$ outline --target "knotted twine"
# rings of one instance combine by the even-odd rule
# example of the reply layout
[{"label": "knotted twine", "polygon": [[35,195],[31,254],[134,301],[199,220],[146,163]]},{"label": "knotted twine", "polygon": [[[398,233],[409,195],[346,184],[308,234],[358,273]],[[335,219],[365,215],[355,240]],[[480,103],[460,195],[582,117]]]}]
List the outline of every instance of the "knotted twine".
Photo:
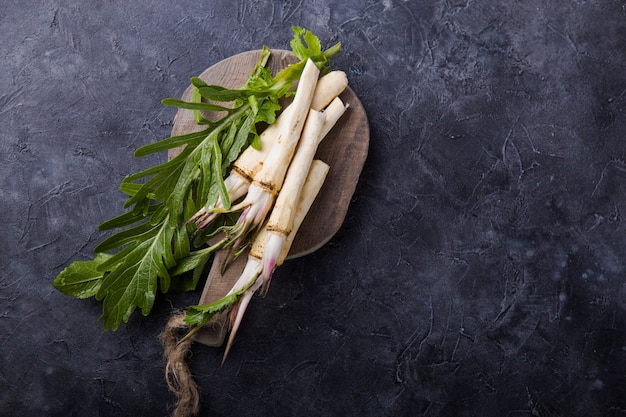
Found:
[{"label": "knotted twine", "polygon": [[194,380],[189,367],[186,361],[186,358],[190,351],[190,347],[193,342],[192,336],[198,329],[198,327],[193,327],[184,322],[185,312],[178,311],[173,313],[161,334],[160,339],[164,349],[164,356],[166,360],[165,377],[169,389],[177,398],[177,402],[172,417],[189,417],[198,414],[200,407],[200,398],[197,386]]}]

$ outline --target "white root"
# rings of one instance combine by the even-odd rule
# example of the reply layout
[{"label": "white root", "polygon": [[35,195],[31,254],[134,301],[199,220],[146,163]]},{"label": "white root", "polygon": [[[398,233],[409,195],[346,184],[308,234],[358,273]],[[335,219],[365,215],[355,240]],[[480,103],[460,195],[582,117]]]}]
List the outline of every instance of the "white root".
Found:
[{"label": "white root", "polygon": [[311,104],[311,109],[319,111],[323,110],[334,98],[339,96],[348,86],[348,81],[346,73],[342,71],[332,71],[321,77],[318,81],[314,95]]},{"label": "white root", "polygon": [[[330,169],[329,165],[320,160],[314,160],[311,164],[306,180],[302,188],[295,212],[292,229],[288,236],[276,261],[276,266],[280,266],[286,258],[299,229],[303,222],[315,199],[319,193],[328,173]],[[255,238],[250,250],[249,256],[261,260],[266,249],[266,244],[269,231],[264,227]]]},{"label": "white root", "polygon": [[283,187],[277,198],[265,228],[268,232],[267,243],[262,260],[263,268],[263,286],[260,294],[265,295],[269,286],[270,280],[279,255],[286,240],[292,229],[296,206],[300,193],[319,143],[321,139],[321,132],[325,118],[324,113],[310,110],[304,130],[291,164],[288,169]]},{"label": "white root", "polygon": [[[263,162],[267,157],[271,148],[277,139],[282,127],[289,118],[289,113],[294,109],[289,104],[277,118],[274,124],[267,127],[260,135],[260,149],[250,146],[242,153],[234,163],[229,175],[225,180],[226,189],[232,203],[245,195],[252,180],[263,166]],[[330,103],[329,107],[333,105],[333,101],[347,88],[348,82],[345,72],[336,70],[321,77],[317,82],[311,102],[311,109],[321,111]],[[200,209],[188,222],[195,222],[200,229],[204,228],[218,216],[219,212],[209,212],[214,209],[224,209],[224,204],[219,197],[211,207]],[[336,114],[335,111],[327,114]]]},{"label": "white root", "polygon": [[295,213],[294,208],[299,198],[304,181],[319,144],[347,108],[337,96],[322,114],[311,110],[301,139],[292,162],[288,170],[283,187],[278,197],[265,228],[268,232],[267,245],[263,258],[263,270],[264,284],[260,294],[266,294],[270,283],[273,271],[276,266],[276,261],[292,228]]},{"label": "white root", "polygon": [[236,250],[252,231],[258,228],[268,215],[283,184],[284,178],[300,138],[309,110],[310,105],[319,74],[319,70],[310,58],[304,68],[295,95],[289,117],[282,126],[276,142],[272,147],[261,169],[248,189],[246,197],[240,202],[232,206],[228,212],[242,211],[236,224],[223,229],[226,234],[225,244],[231,245]]},{"label": "white root", "polygon": [[[326,163],[320,160],[312,160],[309,170],[295,206],[293,222],[291,229],[284,242],[280,251],[276,255],[276,267],[280,266],[286,258],[296,235],[305,217],[321,189],[330,168]],[[270,232],[267,227],[263,227],[254,238],[248,256],[247,262],[242,273],[227,295],[237,292],[249,285],[260,276],[263,270],[261,261],[268,250],[267,244],[269,240]]]},{"label": "white root", "polygon": [[320,141],[325,138],[328,133],[330,132],[342,115],[346,112],[350,105],[344,103],[339,97],[335,97],[328,106],[324,109],[325,118],[320,135]]},{"label": "white root", "polygon": [[[289,115],[295,108],[289,104],[277,118],[275,123],[267,127],[260,135],[260,149],[249,147],[244,151],[234,163],[234,168],[252,180],[256,173],[262,168],[263,162],[268,155],[271,148],[276,141],[281,130],[285,123],[289,119]],[[343,71],[333,71],[321,77],[317,82],[311,102],[310,108],[314,110],[321,111],[335,98],[344,91],[348,84],[347,77]]]},{"label": "white root", "polygon": [[298,201],[301,189],[304,183],[314,156],[321,138],[321,131],[326,117],[324,113],[313,110],[310,110],[299,142],[295,154],[287,171],[281,192],[279,193],[266,226],[270,230],[282,233],[286,236],[290,233],[294,216],[296,203]]},{"label": "white root", "polygon": [[287,239],[277,260],[277,267],[283,263],[287,256],[299,229],[301,226],[315,199],[319,193],[330,169],[330,166],[321,160],[314,160],[311,164],[308,175],[303,187],[297,204],[295,217],[292,229]]},{"label": "white root", "polygon": [[319,69],[309,58],[303,70],[289,114],[288,120],[282,127],[277,139],[264,162],[262,168],[255,177],[251,187],[256,184],[276,193],[280,190],[288,167],[290,163],[298,143],[310,109],[311,103],[319,75]]},{"label": "white root", "polygon": [[[239,291],[244,288],[248,287],[231,313],[231,329],[225,350],[223,360],[225,360],[231,347],[248,305],[253,295],[261,286],[264,281],[262,274],[262,262],[263,254],[266,250],[267,234],[267,229],[263,228],[256,237],[249,252],[246,266],[240,277],[231,290],[229,294]],[[310,168],[297,203],[291,232],[288,236],[276,261],[277,266],[282,264],[286,258],[297,233],[304,219],[321,189],[329,170],[329,165],[319,160],[315,160],[310,164]]]}]

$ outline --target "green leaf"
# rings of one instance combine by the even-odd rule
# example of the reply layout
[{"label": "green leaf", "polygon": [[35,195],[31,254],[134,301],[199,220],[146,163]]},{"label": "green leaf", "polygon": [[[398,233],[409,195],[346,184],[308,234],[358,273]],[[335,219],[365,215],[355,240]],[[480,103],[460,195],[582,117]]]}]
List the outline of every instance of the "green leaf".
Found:
[{"label": "green leaf", "polygon": [[130,259],[132,254],[136,251],[138,245],[145,241],[151,240],[157,233],[159,229],[158,224],[148,231],[137,237],[128,244],[122,249],[115,253],[108,259],[99,265],[98,268],[101,272],[105,272],[113,270],[120,265],[123,266],[127,259]]},{"label": "green leaf", "polygon": [[199,282],[202,275],[203,270],[199,268],[191,272],[187,273],[177,276],[172,282],[170,289],[171,292],[188,292],[196,290],[198,282]]},{"label": "green leaf", "polygon": [[[147,181],[125,202],[124,207],[129,207],[132,205],[140,205],[148,198],[162,201],[167,199],[174,189],[178,181],[184,166],[191,152],[191,148],[185,148],[179,155],[161,166],[167,165],[167,169],[163,169],[155,170],[155,175]],[[123,180],[123,183],[133,180],[137,177],[132,175]],[[149,170],[141,171],[141,176],[142,174]]]},{"label": "green leaf", "polygon": [[[155,212],[161,205],[160,203],[156,204],[149,205],[147,212],[143,212],[137,213],[133,211],[129,211],[123,214],[110,219],[100,224],[97,228],[101,231],[110,230],[124,227],[129,226],[138,222],[146,219],[146,216],[148,216]],[[139,184],[127,184],[127,186],[134,186]]]},{"label": "green leaf", "polygon": [[199,86],[195,84],[194,85],[198,90],[199,94],[204,98],[215,101],[220,102],[229,102],[241,99],[244,100],[251,94],[248,90],[234,90],[219,86],[215,85],[209,85]]},{"label": "green leaf", "polygon": [[87,298],[95,296],[99,289],[103,278],[103,273],[98,270],[98,266],[112,256],[101,252],[94,260],[84,261],[75,261],[62,271],[55,279],[52,284],[54,288],[67,295],[81,299]]},{"label": "green leaf", "polygon": [[131,197],[137,194],[137,193],[141,187],[141,184],[126,183],[122,182],[120,185],[120,191],[121,191]]},{"label": "green leaf", "polygon": [[262,146],[261,141],[261,140],[258,134],[256,135],[254,135],[254,137],[252,141],[250,146],[251,146],[255,149],[260,150]]},{"label": "green leaf", "polygon": [[164,171],[167,172],[171,171],[171,169],[182,163],[190,152],[186,147],[180,154],[168,161],[151,167],[146,169],[126,176],[122,181],[122,183],[128,183],[156,175]]},{"label": "green leaf", "polygon": [[170,98],[162,100],[162,104],[169,106],[185,109],[195,110],[212,111],[216,112],[227,111],[231,111],[231,108],[226,107],[202,102],[188,102],[178,99]]},{"label": "green leaf", "polygon": [[187,308],[184,320],[186,324],[201,326],[207,323],[214,315],[231,307],[245,291],[244,289],[233,293],[211,304],[190,306]]},{"label": "green leaf", "polygon": [[270,125],[276,122],[276,116],[277,112],[281,110],[281,105],[277,102],[269,99],[265,99],[260,107],[258,112],[256,116],[256,123],[262,122]]},{"label": "green leaf", "polygon": [[148,222],[144,222],[136,226],[119,232],[109,237],[97,245],[95,249],[96,253],[108,252],[119,248],[129,243],[139,240],[143,240],[143,236],[150,236],[155,227]]},{"label": "green leaf", "polygon": [[143,315],[147,315],[151,310],[154,303],[158,287],[164,292],[168,292],[171,278],[167,270],[176,264],[171,251],[171,246],[173,231],[165,221],[153,235],[145,240],[138,240],[129,246],[130,250],[126,252],[124,258],[118,258],[118,262],[105,276],[97,293],[96,298],[103,301],[103,311],[101,317],[105,329],[116,330],[122,322],[127,322],[136,308],[140,308]]},{"label": "green leaf", "polygon": [[237,133],[243,129],[239,129],[239,125],[240,121],[238,120],[237,126],[233,125],[223,137],[220,143],[220,146],[224,154],[228,155],[233,144],[235,140]]},{"label": "green leaf", "polygon": [[210,147],[210,151],[212,155],[211,162],[211,175],[215,180],[216,188],[223,205],[226,208],[230,208],[230,197],[226,188],[224,181],[224,173],[222,169],[222,155],[220,147],[218,144],[216,139],[212,140],[214,141],[209,142]]},{"label": "green leaf", "polygon": [[301,61],[296,64],[288,66],[282,70],[276,75],[275,79],[280,80],[293,81],[299,78],[303,69],[307,59],[313,60],[320,70],[322,75],[330,70],[330,58],[340,52],[341,48],[341,43],[336,44],[326,50],[322,51],[319,39],[309,31],[297,26],[293,26],[292,29],[294,36],[290,44],[293,52]]},{"label": "green leaf", "polygon": [[[209,120],[205,118],[200,110],[193,110],[194,117],[197,124],[199,125],[212,124]],[[192,95],[191,99],[193,103],[198,103],[202,102],[202,98],[197,88],[196,88],[192,86]]]},{"label": "green leaf", "polygon": [[185,145],[190,146],[195,146],[198,144],[210,133],[211,129],[210,128],[195,132],[192,132],[188,134],[169,137],[154,143],[142,146],[135,151],[134,156],[139,157],[146,156],[158,152],[164,151]]},{"label": "green leaf", "polygon": [[200,169],[199,166],[202,153],[196,149],[190,155],[183,165],[179,173],[176,177],[177,181],[172,189],[168,191],[168,195],[164,195],[166,202],[168,212],[170,213],[177,214],[174,216],[170,217],[170,221],[176,222],[179,219],[177,215],[182,204],[186,196],[190,186],[200,173]]},{"label": "green leaf", "polygon": [[294,36],[290,43],[293,53],[301,60],[305,60],[310,57],[314,57],[320,55],[322,52],[321,44],[318,38],[313,33],[298,26],[293,26],[292,29]]},{"label": "green leaf", "polygon": [[254,112],[250,112],[245,119],[241,123],[241,127],[238,131],[231,144],[230,143],[223,163],[223,167],[219,169],[225,174],[227,169],[250,143],[249,138],[250,131],[253,129],[256,118],[256,114]]},{"label": "green leaf", "polygon": [[178,222],[175,233],[174,232],[173,252],[176,260],[189,256],[191,248],[190,241],[190,237],[185,222]]},{"label": "green leaf", "polygon": [[177,276],[193,270],[198,268],[202,269],[206,264],[211,257],[214,251],[212,248],[207,248],[198,250],[179,260],[174,268],[170,272],[172,276]]}]

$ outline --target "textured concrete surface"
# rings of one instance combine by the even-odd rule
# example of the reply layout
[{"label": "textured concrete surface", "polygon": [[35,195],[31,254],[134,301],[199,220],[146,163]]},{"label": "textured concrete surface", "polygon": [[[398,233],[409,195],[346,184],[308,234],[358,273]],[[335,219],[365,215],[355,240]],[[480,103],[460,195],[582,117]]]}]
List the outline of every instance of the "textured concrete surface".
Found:
[{"label": "textured concrete surface", "polygon": [[344,226],[331,242],[317,253],[285,264],[277,273],[268,297],[254,300],[227,363],[220,368],[221,350],[195,345],[190,363],[202,393],[202,416],[602,416],[625,416],[626,360],[626,159],[626,3],[622,0],[592,1],[284,1],[124,1],[4,0],[0,16],[0,218],[0,416],[167,416],[175,403],[165,384],[162,350],[157,337],[171,310],[195,302],[200,293],[161,296],[149,318],[136,315],[115,333],[101,330],[98,302],[69,299],[52,288],[51,281],[70,261],[90,258],[101,237],[96,225],[122,211],[123,195],[116,190],[123,177],[166,157],[133,158],[134,148],[167,136],[175,111],[160,105],[161,98],[180,95],[192,76],[225,57],[263,45],[285,49],[293,23],[312,29],[326,44],[341,40],[345,48],[334,67],[345,70],[368,113],[372,135],[368,160]]}]

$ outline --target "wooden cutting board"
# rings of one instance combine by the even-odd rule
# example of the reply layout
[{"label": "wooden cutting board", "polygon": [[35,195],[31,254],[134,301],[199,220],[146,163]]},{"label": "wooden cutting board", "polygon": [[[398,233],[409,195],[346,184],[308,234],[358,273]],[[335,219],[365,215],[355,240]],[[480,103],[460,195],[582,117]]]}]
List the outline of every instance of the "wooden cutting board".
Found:
[{"label": "wooden cutting board", "polygon": [[[321,143],[315,157],[329,164],[330,169],[322,189],[306,217],[292,245],[287,259],[291,259],[309,254],[318,249],[330,240],[340,228],[344,220],[368,152],[369,142],[369,126],[366,113],[356,94],[348,87],[339,97],[350,107]],[[205,70],[199,77],[209,84],[219,85],[231,88],[239,88],[246,82],[259,57],[260,51],[248,51],[223,60]],[[211,303],[223,297],[230,289],[243,270],[247,259],[245,252],[231,264],[223,274],[219,271],[226,253],[222,251],[216,254],[200,299],[199,304]],[[226,323],[226,313],[218,315],[201,331],[196,334],[195,340],[210,346],[221,346],[228,331]],[[171,135],[174,136],[201,130],[205,126],[197,126],[191,110],[180,109],[175,116]],[[297,61],[290,51],[273,50],[268,65],[274,74],[286,66]],[[191,85],[183,94],[181,99],[191,101]],[[169,151],[169,159],[180,153],[179,148]]]}]

